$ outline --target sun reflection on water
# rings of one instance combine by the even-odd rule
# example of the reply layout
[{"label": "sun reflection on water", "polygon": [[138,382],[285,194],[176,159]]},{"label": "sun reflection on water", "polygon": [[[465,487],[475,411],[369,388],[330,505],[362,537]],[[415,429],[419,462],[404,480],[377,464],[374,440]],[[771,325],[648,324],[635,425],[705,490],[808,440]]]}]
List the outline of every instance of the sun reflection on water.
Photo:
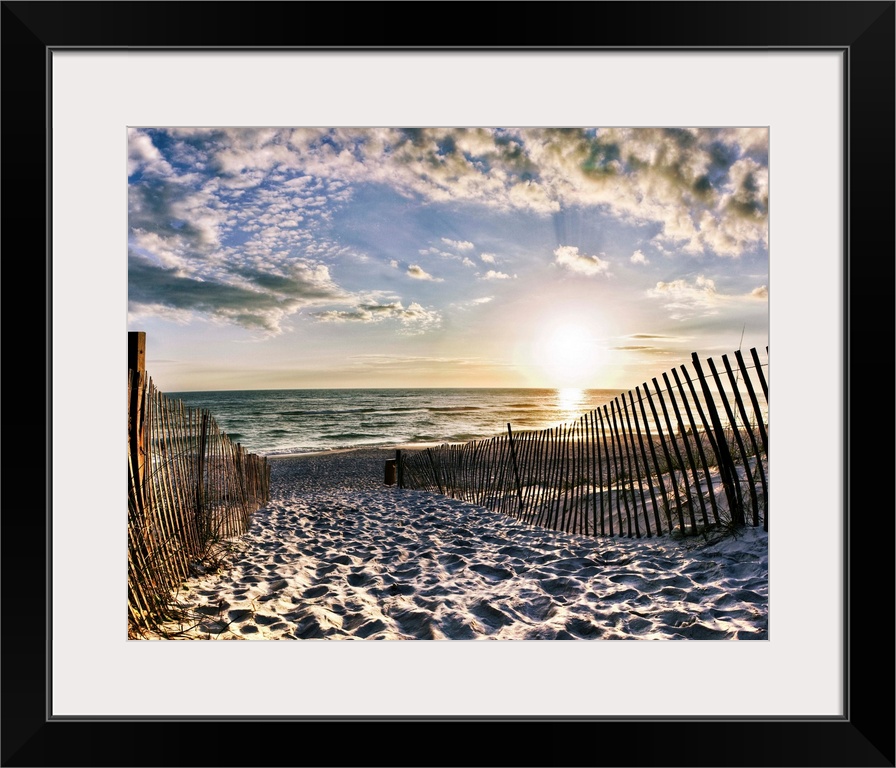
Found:
[{"label": "sun reflection on water", "polygon": [[585,399],[585,390],[580,388],[568,387],[557,389],[557,407],[562,412],[564,421],[580,417],[586,409],[584,405]]}]

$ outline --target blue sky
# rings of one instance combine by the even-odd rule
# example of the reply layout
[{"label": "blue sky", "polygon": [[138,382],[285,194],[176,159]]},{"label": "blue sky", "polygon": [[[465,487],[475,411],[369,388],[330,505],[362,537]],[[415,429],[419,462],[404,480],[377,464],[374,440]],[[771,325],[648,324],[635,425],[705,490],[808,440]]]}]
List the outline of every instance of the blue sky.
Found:
[{"label": "blue sky", "polygon": [[128,148],[128,329],[147,332],[147,370],[162,391],[337,387],[523,386],[632,388],[699,353],[702,357],[768,345],[768,130],[764,129],[614,128],[130,128]]}]

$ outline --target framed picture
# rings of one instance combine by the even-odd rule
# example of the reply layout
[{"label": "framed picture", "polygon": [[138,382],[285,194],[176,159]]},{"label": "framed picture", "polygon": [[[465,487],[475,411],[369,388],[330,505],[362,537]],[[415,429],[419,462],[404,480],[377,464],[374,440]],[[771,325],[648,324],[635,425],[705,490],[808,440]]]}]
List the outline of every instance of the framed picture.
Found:
[{"label": "framed picture", "polygon": [[[414,753],[410,765],[442,761],[438,725],[544,723],[548,738],[500,738],[475,752],[475,762],[547,765],[894,765],[892,658],[870,633],[890,610],[893,515],[879,513],[879,477],[892,469],[863,428],[880,421],[859,408],[858,363],[874,360],[881,339],[880,309],[892,307],[894,3],[524,3],[513,10],[551,31],[529,44],[351,46],[296,40],[279,16],[288,11],[325,18],[340,9],[322,4],[232,3],[218,7],[211,26],[206,5],[5,2],[3,6],[3,95],[7,108],[4,215],[8,234],[43,210],[46,223],[46,349],[37,364],[46,374],[47,434],[25,435],[25,453],[46,457],[46,515],[15,513],[35,506],[29,495],[8,502],[4,551],[7,629],[27,614],[28,629],[5,636],[3,765],[300,764],[304,734],[317,741],[320,729],[376,728],[377,748],[338,730],[339,764],[403,764],[384,734],[404,722],[422,731],[432,753]],[[125,250],[127,127],[138,125],[540,125],[757,125],[769,128],[771,410],[777,422],[769,453],[771,503],[779,525],[770,536],[770,638],[761,643],[540,643],[380,644],[126,643],[124,638],[122,530],[114,487],[122,411],[112,369],[120,366],[127,273]],[[401,5],[354,6],[349,17],[361,32]],[[164,745],[179,730],[176,753]],[[209,742],[228,745],[210,755]]]}]

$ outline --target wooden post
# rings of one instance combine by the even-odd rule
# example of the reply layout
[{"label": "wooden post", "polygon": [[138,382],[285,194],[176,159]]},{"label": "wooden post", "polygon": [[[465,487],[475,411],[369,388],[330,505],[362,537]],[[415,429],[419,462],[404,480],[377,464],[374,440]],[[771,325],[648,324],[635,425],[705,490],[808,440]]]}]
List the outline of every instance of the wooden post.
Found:
[{"label": "wooden post", "polygon": [[144,387],[145,365],[145,332],[128,332],[128,367],[129,375],[128,410],[129,414],[128,439],[129,462],[132,469],[137,471],[133,480],[138,496],[136,500],[140,514],[143,513],[143,499],[145,476],[145,420]]},{"label": "wooden post", "polygon": [[437,469],[434,461],[431,449],[427,447],[426,452],[429,459],[430,465],[432,469],[434,480],[438,487],[439,494],[444,495],[443,487],[442,486],[440,473]]},{"label": "wooden post", "polygon": [[145,370],[146,332],[128,332],[128,368],[143,373]]},{"label": "wooden post", "polygon": [[739,349],[735,353],[739,368],[743,375],[758,426],[762,443],[762,451],[767,454],[767,444],[768,440],[765,426],[758,400],[743,357]]},{"label": "wooden post", "polygon": [[702,369],[699,358],[696,352],[692,354],[692,363],[696,371],[704,396],[708,413],[715,432],[718,451],[718,463],[729,506],[729,512],[732,516],[732,520],[736,525],[741,526],[745,525],[744,513],[740,496],[740,490],[736,472],[727,444],[725,435],[712,393]]},{"label": "wooden post", "polygon": [[396,450],[397,479],[397,483],[399,488],[404,488],[404,478],[402,458],[402,450]]},{"label": "wooden post", "polygon": [[512,433],[511,424],[507,423],[508,436],[517,490],[518,500],[519,506],[517,511],[521,514],[523,510],[523,506],[522,491],[516,453]]}]

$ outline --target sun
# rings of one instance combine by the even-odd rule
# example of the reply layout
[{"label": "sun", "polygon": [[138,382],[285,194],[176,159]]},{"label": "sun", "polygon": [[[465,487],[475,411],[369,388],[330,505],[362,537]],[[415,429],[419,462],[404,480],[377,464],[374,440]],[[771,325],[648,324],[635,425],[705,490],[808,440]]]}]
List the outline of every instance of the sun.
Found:
[{"label": "sun", "polygon": [[539,370],[546,386],[558,388],[594,388],[602,386],[597,379],[601,365],[600,345],[593,330],[580,322],[570,321],[559,321],[545,328],[544,332],[537,336],[532,350],[534,367]]}]

